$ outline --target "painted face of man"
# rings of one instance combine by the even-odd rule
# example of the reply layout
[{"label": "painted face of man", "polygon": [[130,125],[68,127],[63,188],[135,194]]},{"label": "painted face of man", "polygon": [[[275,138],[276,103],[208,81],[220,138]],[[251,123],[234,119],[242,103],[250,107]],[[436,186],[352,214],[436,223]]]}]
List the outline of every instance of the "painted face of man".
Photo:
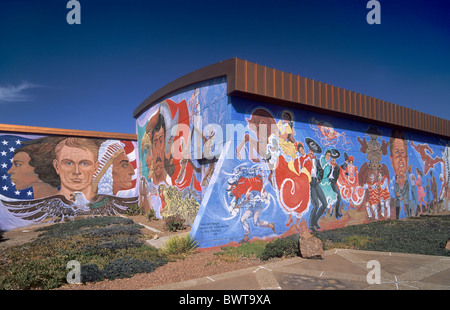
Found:
[{"label": "painted face of man", "polygon": [[31,187],[36,183],[40,181],[37,175],[34,171],[34,167],[29,164],[31,159],[27,152],[19,152],[14,155],[11,168],[6,172],[11,175],[10,179],[12,183],[14,183],[16,190],[22,190]]},{"label": "painted face of man", "polygon": [[82,191],[92,185],[93,175],[97,168],[98,163],[91,152],[84,148],[64,146],[61,150],[54,162],[54,166],[56,171],[60,177],[61,181],[61,186],[73,191]]},{"label": "painted face of man", "polygon": [[125,153],[122,152],[114,159],[113,164],[112,172],[113,182],[113,189],[119,190],[124,189],[130,188],[132,185],[132,178],[134,174],[134,169],[130,163],[128,158]]},{"label": "painted face of man", "polygon": [[392,148],[391,163],[396,175],[401,176],[405,176],[407,171],[408,164],[408,160],[407,149],[406,149],[404,141],[401,139],[396,139],[393,141]]},{"label": "painted face of man", "polygon": [[164,170],[165,148],[165,136],[164,129],[160,127],[160,130],[154,133],[152,144],[153,169],[153,174],[154,172],[155,176],[160,177],[164,175]]}]

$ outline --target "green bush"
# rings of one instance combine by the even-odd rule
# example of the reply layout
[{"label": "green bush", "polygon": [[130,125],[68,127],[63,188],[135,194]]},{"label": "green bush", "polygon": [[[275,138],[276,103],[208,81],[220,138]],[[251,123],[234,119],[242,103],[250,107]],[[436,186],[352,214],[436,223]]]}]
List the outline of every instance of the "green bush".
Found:
[{"label": "green bush", "polygon": [[136,203],[130,205],[125,212],[126,215],[129,216],[144,215],[145,213],[143,209]]},{"label": "green bush", "polygon": [[181,230],[185,228],[184,221],[185,223],[184,219],[182,219],[180,215],[174,215],[167,217],[165,220],[165,229],[169,231],[175,232],[179,230]]},{"label": "green bush", "polygon": [[147,219],[150,220],[156,219],[156,212],[152,207],[146,215]]},{"label": "green bush", "polygon": [[276,239],[268,243],[265,248],[260,258],[262,260],[267,260],[271,258],[278,257],[278,258],[285,257],[291,257],[299,255],[299,246],[298,241],[292,238],[284,238]]},{"label": "green bush", "polygon": [[69,222],[59,223],[42,227],[35,231],[42,232],[39,236],[40,239],[47,238],[60,238],[77,235],[84,232],[90,228],[97,228],[104,227],[112,225],[130,225],[135,223],[130,218],[114,217],[94,217],[92,218],[79,219]]},{"label": "green bush", "polygon": [[103,269],[99,269],[98,265],[93,264],[81,265],[81,279],[82,283],[103,281],[104,279],[113,280],[123,278],[129,278],[138,273],[148,273],[153,271],[159,266],[166,263],[162,260],[155,261],[141,260],[130,258],[119,258],[112,261],[106,265]]},{"label": "green bush", "polygon": [[82,233],[85,235],[91,237],[104,237],[102,238],[115,236],[120,234],[133,235],[139,235],[143,226],[134,223],[130,225],[118,225],[103,227],[96,228],[92,228]]}]

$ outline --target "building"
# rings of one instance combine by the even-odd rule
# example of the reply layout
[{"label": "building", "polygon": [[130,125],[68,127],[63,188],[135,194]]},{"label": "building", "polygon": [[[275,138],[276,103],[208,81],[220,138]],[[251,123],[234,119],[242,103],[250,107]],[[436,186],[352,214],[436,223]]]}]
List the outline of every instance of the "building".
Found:
[{"label": "building", "polygon": [[160,218],[178,214],[191,225],[191,234],[203,248],[284,236],[296,233],[303,229],[316,230],[329,229],[374,221],[407,217],[426,212],[442,212],[444,207],[442,189],[449,179],[450,121],[337,87],[235,58],[194,71],[168,84],[150,96],[136,108],[133,115],[137,123],[139,198],[141,206],[146,210],[153,208]]},{"label": "building", "polygon": [[261,239],[268,240],[297,233],[302,230],[325,230],[356,224],[414,216],[425,213],[450,212],[448,184],[450,177],[450,121],[330,85],[235,58],[194,71],[168,84],[147,98],[133,111],[137,133],[132,135],[11,125],[0,125],[0,230],[7,230],[40,222],[57,222],[83,215],[117,215],[138,204],[147,212],[153,209],[158,217],[179,216],[191,226],[190,233],[202,248],[236,244]]}]

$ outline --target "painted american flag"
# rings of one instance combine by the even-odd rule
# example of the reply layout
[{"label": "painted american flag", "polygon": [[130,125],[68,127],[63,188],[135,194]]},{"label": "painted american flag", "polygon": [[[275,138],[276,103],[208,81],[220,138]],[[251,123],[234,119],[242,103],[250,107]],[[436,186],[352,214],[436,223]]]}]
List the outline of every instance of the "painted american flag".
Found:
[{"label": "painted american flag", "polygon": [[15,135],[0,135],[0,194],[9,198],[18,199],[34,199],[33,191],[31,187],[20,191],[16,189],[14,183],[11,182],[8,172],[12,165],[12,161],[14,156],[14,152],[21,147],[23,143],[30,140],[21,136]]}]

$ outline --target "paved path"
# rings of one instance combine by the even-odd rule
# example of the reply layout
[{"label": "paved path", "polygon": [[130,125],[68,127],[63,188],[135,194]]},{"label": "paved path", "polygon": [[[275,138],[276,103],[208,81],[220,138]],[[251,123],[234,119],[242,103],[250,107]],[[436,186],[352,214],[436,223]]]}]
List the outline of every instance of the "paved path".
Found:
[{"label": "paved path", "polygon": [[[398,253],[365,251],[342,249],[333,249],[325,252],[325,260],[311,260],[298,257],[275,262],[263,263],[259,266],[191,280],[158,287],[149,288],[152,290],[380,290],[450,290],[450,257]],[[379,278],[379,283],[369,284],[368,280],[376,281],[377,270],[375,266],[367,263],[377,261],[380,267]]]}]

